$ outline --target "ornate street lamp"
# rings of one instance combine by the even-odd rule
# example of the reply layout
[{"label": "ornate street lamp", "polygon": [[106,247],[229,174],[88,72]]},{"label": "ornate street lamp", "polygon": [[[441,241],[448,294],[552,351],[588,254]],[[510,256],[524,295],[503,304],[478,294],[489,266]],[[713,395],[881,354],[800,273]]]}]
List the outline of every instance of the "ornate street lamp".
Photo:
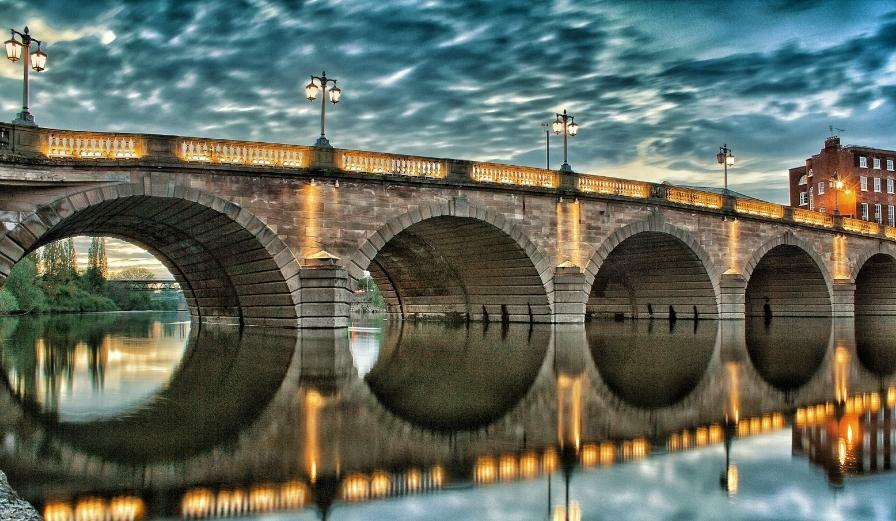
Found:
[{"label": "ornate street lamp", "polygon": [[[306,98],[310,101],[314,101],[319,91],[322,90],[324,95],[321,98],[321,134],[315,144],[316,147],[331,148],[331,146],[325,135],[326,98],[329,97],[329,99],[334,105],[340,101],[341,95],[341,89],[336,86],[337,79],[327,78],[324,70],[321,76],[317,76],[311,75],[311,81],[305,87]],[[332,84],[328,92],[327,86]]]},{"label": "ornate street lamp", "polygon": [[575,136],[578,131],[578,126],[574,121],[574,116],[568,115],[565,109],[562,114],[556,112],[556,118],[552,125],[555,134],[563,134],[563,163],[561,166],[560,170],[564,172],[573,172],[567,160],[568,156],[567,151],[567,136]]},{"label": "ornate street lamp", "polygon": [[731,150],[727,146],[727,144],[724,144],[717,155],[717,163],[723,165],[724,171],[724,190],[726,195],[728,191],[727,177],[727,173],[728,167],[734,165],[734,157]]},{"label": "ornate street lamp", "polygon": [[844,185],[843,181],[836,171],[834,171],[832,176],[830,179],[830,186],[834,189],[835,201],[835,207],[833,215],[838,216],[840,215],[839,200],[839,192],[843,189]]},{"label": "ornate street lamp", "polygon": [[[17,116],[13,123],[18,125],[35,126],[34,117],[29,111],[29,67],[36,72],[44,71],[46,67],[47,54],[41,50],[41,41],[34,38],[29,34],[29,30],[27,26],[22,33],[11,28],[11,38],[5,42],[6,55],[10,61],[16,62],[24,57],[23,62],[24,77],[23,82],[23,110]],[[31,43],[37,43],[37,50],[31,51]]]}]

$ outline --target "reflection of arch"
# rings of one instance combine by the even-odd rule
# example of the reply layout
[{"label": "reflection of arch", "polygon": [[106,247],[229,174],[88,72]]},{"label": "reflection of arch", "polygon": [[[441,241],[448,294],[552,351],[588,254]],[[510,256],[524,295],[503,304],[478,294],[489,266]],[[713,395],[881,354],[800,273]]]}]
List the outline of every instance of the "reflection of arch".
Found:
[{"label": "reflection of arch", "polygon": [[233,440],[250,425],[270,401],[281,384],[295,349],[297,331],[288,329],[241,328],[212,324],[191,327],[186,353],[167,386],[138,408],[115,417],[80,423],[59,422],[55,416],[41,413],[39,407],[28,398],[16,396],[4,371],[0,377],[4,385],[24,414],[47,438],[77,454],[98,456],[106,461],[130,464],[168,461],[195,455]]},{"label": "reflection of arch", "polygon": [[856,283],[854,303],[856,315],[896,315],[896,248],[888,244],[881,244],[880,249],[866,251],[858,258],[852,278]]},{"label": "reflection of arch", "polygon": [[592,257],[586,269],[586,281],[589,285],[588,313],[609,316],[619,314],[644,317],[651,316],[668,316],[670,305],[678,314],[691,317],[695,307],[702,318],[718,318],[719,284],[711,274],[717,273],[709,256],[689,232],[666,223],[661,216],[653,216],[646,220],[619,228],[603,242]]},{"label": "reflection of arch", "polygon": [[158,257],[180,283],[193,315],[200,319],[254,325],[296,326],[299,300],[298,265],[286,244],[260,220],[246,209],[211,194],[187,187],[170,185],[149,177],[146,188],[142,183],[121,184],[74,193],[39,208],[6,235],[16,248],[10,261],[13,265],[26,254],[49,242],[76,235],[106,235],[121,238],[141,245]]},{"label": "reflection of arch", "polygon": [[452,316],[476,320],[485,319],[486,312],[492,321],[504,316],[511,321],[551,322],[550,260],[519,228],[495,211],[472,206],[463,199],[456,198],[449,201],[425,205],[390,220],[371,235],[351,258],[348,271],[356,284],[365,270],[369,270],[382,292],[389,312],[402,317],[423,316]]},{"label": "reflection of arch", "polygon": [[824,261],[809,243],[788,232],[768,241],[758,248],[744,266],[744,277],[747,281],[745,300],[745,316],[762,316],[770,313],[775,316],[831,316],[831,304],[832,282]]}]

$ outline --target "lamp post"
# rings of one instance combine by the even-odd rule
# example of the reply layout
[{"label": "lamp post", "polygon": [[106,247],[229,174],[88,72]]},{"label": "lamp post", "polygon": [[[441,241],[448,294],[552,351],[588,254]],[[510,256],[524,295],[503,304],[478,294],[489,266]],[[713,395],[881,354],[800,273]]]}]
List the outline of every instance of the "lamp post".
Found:
[{"label": "lamp post", "polygon": [[545,129],[546,147],[546,169],[550,170],[550,142],[549,138],[550,134],[550,130],[552,126],[551,123],[542,123],[541,126]]},{"label": "lamp post", "polygon": [[[331,146],[325,135],[325,126],[326,102],[327,96],[334,105],[340,101],[341,95],[341,89],[336,86],[337,79],[328,78],[324,70],[321,76],[317,76],[311,75],[311,81],[305,87],[306,98],[310,101],[314,101],[317,95],[319,90],[322,90],[321,103],[321,133],[315,144],[316,147],[331,148]],[[328,85],[332,85],[328,92],[327,89]]]},{"label": "lamp post", "polygon": [[[36,126],[33,115],[29,111],[29,67],[36,72],[44,71],[46,67],[47,54],[41,50],[41,41],[34,38],[29,34],[29,28],[25,27],[23,33],[10,28],[11,38],[5,42],[6,53],[9,60],[13,62],[23,60],[23,101],[22,110],[12,122],[17,125]],[[31,52],[31,43],[37,43],[37,49]]]},{"label": "lamp post", "polygon": [[727,146],[727,144],[724,144],[717,155],[717,162],[723,166],[724,172],[724,190],[726,195],[728,191],[727,174],[728,167],[734,165],[734,157],[731,150]]},{"label": "lamp post", "polygon": [[578,130],[578,126],[574,121],[574,116],[568,115],[565,109],[562,114],[556,112],[556,118],[552,125],[554,133],[558,135],[562,133],[563,137],[563,163],[559,170],[563,172],[573,172],[568,163],[567,144],[567,136],[575,136]]},{"label": "lamp post", "polygon": [[844,184],[842,180],[835,170],[830,180],[831,186],[834,190],[835,199],[835,203],[834,216],[840,216],[839,201],[839,191],[843,188]]}]

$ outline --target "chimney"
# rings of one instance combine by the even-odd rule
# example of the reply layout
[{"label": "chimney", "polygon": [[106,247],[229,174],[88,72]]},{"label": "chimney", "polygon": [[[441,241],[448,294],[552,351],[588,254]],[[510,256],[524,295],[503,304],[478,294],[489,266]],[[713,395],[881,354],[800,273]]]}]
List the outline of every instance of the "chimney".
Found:
[{"label": "chimney", "polygon": [[833,149],[840,149],[841,147],[840,140],[839,136],[831,136],[825,139],[824,146],[824,150]]}]

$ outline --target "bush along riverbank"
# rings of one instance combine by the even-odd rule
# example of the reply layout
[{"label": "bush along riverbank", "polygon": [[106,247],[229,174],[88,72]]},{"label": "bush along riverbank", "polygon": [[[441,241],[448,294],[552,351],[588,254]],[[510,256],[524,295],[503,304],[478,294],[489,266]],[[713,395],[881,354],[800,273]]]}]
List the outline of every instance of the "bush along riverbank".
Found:
[{"label": "bush along riverbank", "polygon": [[182,294],[178,291],[162,294],[130,289],[125,284],[115,284],[110,280],[146,280],[154,278],[154,273],[144,268],[132,268],[114,273],[109,276],[104,247],[98,242],[104,239],[93,239],[89,256],[89,266],[83,272],[79,271],[71,239],[48,245],[38,252],[28,255],[15,265],[0,292],[0,315],[31,313],[73,313],[141,310],[159,310],[168,311],[187,307]]}]

